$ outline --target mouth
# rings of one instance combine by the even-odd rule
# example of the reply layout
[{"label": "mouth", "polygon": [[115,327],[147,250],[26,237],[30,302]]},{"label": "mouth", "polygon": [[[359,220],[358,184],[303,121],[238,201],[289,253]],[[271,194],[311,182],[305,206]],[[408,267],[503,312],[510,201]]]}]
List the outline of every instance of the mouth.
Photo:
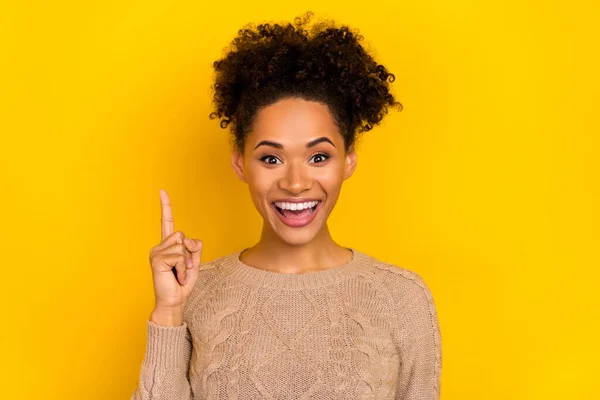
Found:
[{"label": "mouth", "polygon": [[275,210],[275,212],[283,223],[289,226],[294,227],[300,227],[305,226],[312,222],[321,207],[322,201],[318,200],[316,205],[313,206],[313,207],[301,210],[289,210],[278,207],[275,203],[272,203],[272,206]]}]

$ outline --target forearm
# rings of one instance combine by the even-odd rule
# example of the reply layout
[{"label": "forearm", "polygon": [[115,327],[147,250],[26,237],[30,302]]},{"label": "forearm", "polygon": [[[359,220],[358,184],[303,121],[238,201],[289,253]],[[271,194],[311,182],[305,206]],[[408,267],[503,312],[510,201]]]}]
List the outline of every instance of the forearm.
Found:
[{"label": "forearm", "polygon": [[171,326],[162,326],[148,319],[147,324],[148,336],[146,350],[141,368],[139,382],[130,400],[193,400],[189,378],[189,366],[191,351],[191,338],[186,324]]}]

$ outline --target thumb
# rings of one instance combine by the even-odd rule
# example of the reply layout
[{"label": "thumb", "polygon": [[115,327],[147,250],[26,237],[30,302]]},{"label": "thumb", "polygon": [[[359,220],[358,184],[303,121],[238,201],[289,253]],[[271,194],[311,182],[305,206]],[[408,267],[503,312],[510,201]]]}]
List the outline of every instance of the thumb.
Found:
[{"label": "thumb", "polygon": [[190,253],[193,261],[192,267],[187,266],[189,270],[191,268],[197,269],[200,267],[201,259],[201,254],[203,245],[201,240],[195,239],[185,238],[184,241],[186,248]]},{"label": "thumb", "polygon": [[186,298],[190,295],[192,291],[195,286],[197,280],[200,273],[200,269],[195,267],[193,267],[186,270],[186,282],[184,285],[185,290],[184,288]]}]

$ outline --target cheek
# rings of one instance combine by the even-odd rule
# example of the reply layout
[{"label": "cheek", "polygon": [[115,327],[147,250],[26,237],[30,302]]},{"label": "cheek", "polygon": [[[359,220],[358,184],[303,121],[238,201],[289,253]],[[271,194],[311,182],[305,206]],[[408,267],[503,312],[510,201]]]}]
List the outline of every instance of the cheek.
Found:
[{"label": "cheek", "polygon": [[337,165],[333,166],[333,165],[329,168],[321,168],[314,176],[315,181],[317,181],[324,190],[328,192],[334,192],[340,188],[343,182],[344,170]]},{"label": "cheek", "polygon": [[262,174],[255,174],[250,175],[248,181],[247,179],[248,187],[256,204],[262,203],[268,195],[272,184],[271,180],[268,175]]}]

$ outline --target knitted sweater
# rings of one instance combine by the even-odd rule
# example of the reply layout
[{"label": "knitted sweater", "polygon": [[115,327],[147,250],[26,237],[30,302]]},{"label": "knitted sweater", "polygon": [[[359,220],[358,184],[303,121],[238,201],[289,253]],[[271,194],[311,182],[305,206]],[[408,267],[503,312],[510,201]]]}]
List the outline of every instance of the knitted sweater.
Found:
[{"label": "knitted sweater", "polygon": [[340,267],[302,274],[283,274],[252,267],[239,260],[241,251],[224,256],[201,266],[199,276],[184,309],[183,324],[175,327],[161,326],[148,320],[146,349],[139,380],[131,400],[318,399],[436,400],[440,398],[441,336],[433,296],[423,280],[417,273],[378,260],[352,248],[353,259]]}]

